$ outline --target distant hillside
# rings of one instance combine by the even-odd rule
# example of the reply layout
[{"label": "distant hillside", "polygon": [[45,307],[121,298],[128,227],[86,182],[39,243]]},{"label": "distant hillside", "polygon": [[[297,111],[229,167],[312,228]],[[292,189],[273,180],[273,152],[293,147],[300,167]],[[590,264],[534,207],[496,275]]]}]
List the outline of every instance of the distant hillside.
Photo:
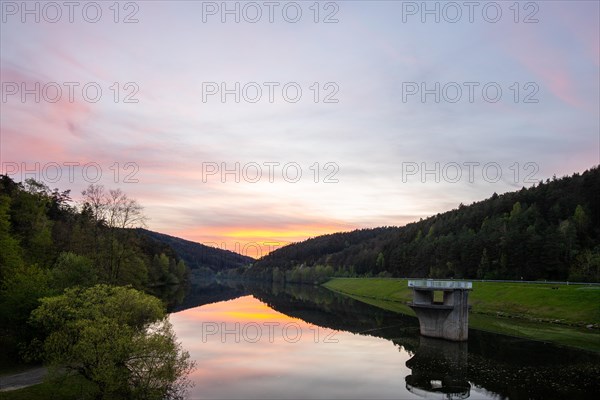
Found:
[{"label": "distant hillside", "polygon": [[[311,266],[316,264],[331,265],[331,256],[338,254],[343,254],[351,260],[353,264],[363,264],[372,266],[371,251],[366,252],[362,249],[367,248],[372,250],[380,249],[399,228],[395,227],[381,227],[370,229],[360,229],[349,232],[344,232],[324,235],[309,239],[305,241],[288,245],[274,251],[258,260],[254,266],[258,269],[265,269],[280,268],[286,270],[301,264]],[[363,259],[360,257],[368,257]]]},{"label": "distant hillside", "polygon": [[317,271],[316,266],[328,266],[338,276],[377,275],[502,279],[549,279],[595,281],[600,280],[600,169],[595,167],[583,173],[542,182],[530,188],[491,197],[467,206],[461,205],[456,209],[401,227],[366,229],[322,236],[286,246],[267,255],[256,262],[253,268],[242,273],[267,278],[270,274],[277,280],[285,278],[294,281],[313,281],[327,273],[322,267]]},{"label": "distant hillside", "polygon": [[208,246],[195,242],[144,229],[138,229],[139,232],[160,243],[166,244],[172,248],[179,258],[183,259],[186,265],[192,270],[197,269],[207,268],[214,272],[246,266],[254,262],[254,259],[237,253]]}]

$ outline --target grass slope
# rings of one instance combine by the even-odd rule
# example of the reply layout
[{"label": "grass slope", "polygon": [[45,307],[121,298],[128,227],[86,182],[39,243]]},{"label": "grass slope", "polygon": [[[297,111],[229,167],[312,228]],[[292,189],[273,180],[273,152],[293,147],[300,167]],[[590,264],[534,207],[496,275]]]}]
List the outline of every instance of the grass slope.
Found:
[{"label": "grass slope", "polygon": [[[600,332],[596,329],[587,329],[586,325],[600,325],[600,287],[573,285],[539,284],[492,282],[474,282],[469,301],[472,306],[469,322],[469,327],[509,335],[551,342],[600,352]],[[407,280],[399,279],[367,278],[334,278],[323,285],[329,289],[381,308],[414,316],[414,312],[405,304],[412,299],[412,290],[408,288]]]},{"label": "grass slope", "polygon": [[53,380],[47,380],[40,384],[12,391],[0,392],[0,399],[5,400],[43,400],[50,399],[73,400],[93,400],[96,396],[97,390],[95,386],[81,377],[76,375],[67,375],[62,377],[58,377]]}]

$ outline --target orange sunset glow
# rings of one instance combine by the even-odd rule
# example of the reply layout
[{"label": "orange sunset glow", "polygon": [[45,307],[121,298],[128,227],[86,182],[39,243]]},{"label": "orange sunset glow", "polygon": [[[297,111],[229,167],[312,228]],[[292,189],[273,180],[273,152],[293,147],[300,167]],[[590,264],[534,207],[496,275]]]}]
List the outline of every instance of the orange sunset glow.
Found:
[{"label": "orange sunset glow", "polygon": [[298,319],[287,316],[274,310],[252,296],[245,296],[234,300],[205,305],[179,314],[178,316],[197,321],[234,323],[238,322],[240,323],[260,321],[277,322],[283,323],[290,322],[295,322],[305,327],[309,325]]},{"label": "orange sunset glow", "polygon": [[246,228],[242,227],[234,228],[221,228],[217,227],[209,229],[194,229],[183,231],[176,231],[171,234],[185,238],[225,250],[229,250],[254,258],[259,258],[271,252],[288,244],[301,241],[309,238],[332,233],[349,230],[358,228],[341,225],[328,225],[308,224],[310,225],[282,227],[278,229],[270,228]]}]

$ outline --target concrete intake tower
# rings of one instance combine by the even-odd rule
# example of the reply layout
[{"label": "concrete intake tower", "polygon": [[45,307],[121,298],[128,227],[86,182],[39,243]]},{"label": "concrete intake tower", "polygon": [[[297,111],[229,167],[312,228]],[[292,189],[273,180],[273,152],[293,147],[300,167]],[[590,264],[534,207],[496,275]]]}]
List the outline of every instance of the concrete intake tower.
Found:
[{"label": "concrete intake tower", "polygon": [[[472,282],[423,279],[421,280],[409,280],[407,285],[413,289],[413,302],[408,305],[415,311],[419,320],[421,336],[440,338],[456,341],[466,341],[468,337],[468,313],[469,309],[468,300],[469,291],[472,290]],[[443,301],[439,302],[434,301],[434,295],[435,291],[441,291],[443,295]]]}]

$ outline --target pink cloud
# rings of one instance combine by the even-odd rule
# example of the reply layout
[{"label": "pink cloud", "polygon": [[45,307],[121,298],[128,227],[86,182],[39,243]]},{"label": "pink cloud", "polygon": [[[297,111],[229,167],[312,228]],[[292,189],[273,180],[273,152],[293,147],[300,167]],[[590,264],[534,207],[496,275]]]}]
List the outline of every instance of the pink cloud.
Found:
[{"label": "pink cloud", "polygon": [[50,137],[46,138],[41,137],[26,128],[16,130],[12,128],[6,128],[2,127],[2,158],[4,162],[30,163],[37,162],[48,162],[52,161],[56,162],[68,159],[66,150],[64,146]]},{"label": "pink cloud", "polygon": [[596,105],[583,98],[583,94],[577,91],[584,85],[578,81],[580,72],[575,70],[569,62],[579,49],[564,44],[569,42],[580,44],[588,54],[590,65],[598,66],[598,25],[581,23],[577,20],[570,8],[562,6],[554,10],[557,16],[553,20],[552,32],[546,29],[543,24],[514,24],[512,36],[500,38],[498,42],[504,44],[505,51],[511,55],[538,79],[542,90],[546,88],[557,98],[570,106],[589,112],[597,113]]},{"label": "pink cloud", "polygon": [[551,49],[545,48],[544,42],[536,39],[532,39],[534,50],[522,48],[514,48],[514,54],[518,60],[538,78],[557,98],[570,105],[577,108],[582,108],[586,105],[577,95],[574,90],[575,83],[562,59],[562,55],[554,53]]}]

